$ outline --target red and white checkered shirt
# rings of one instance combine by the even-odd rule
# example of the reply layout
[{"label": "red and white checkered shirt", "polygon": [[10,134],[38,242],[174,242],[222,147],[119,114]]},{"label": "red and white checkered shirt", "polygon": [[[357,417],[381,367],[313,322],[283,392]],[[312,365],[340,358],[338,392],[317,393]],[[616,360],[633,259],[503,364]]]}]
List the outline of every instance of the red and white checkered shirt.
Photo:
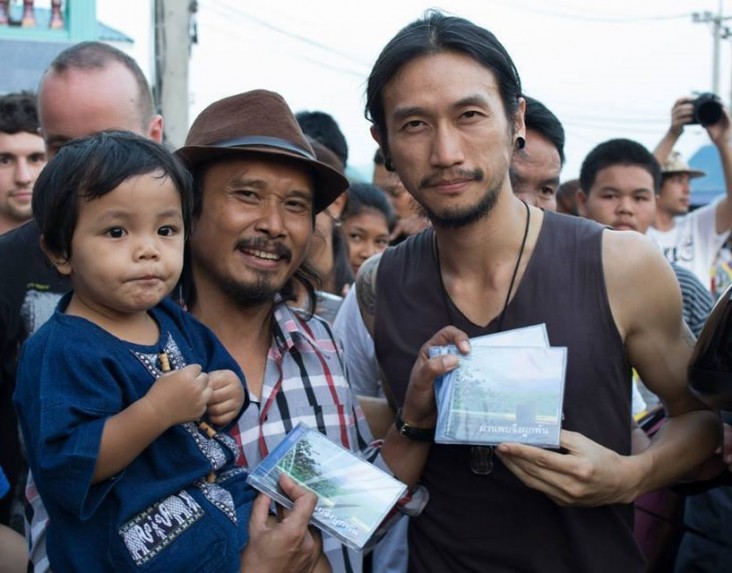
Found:
[{"label": "red and white checkered shirt", "polygon": [[[373,440],[355,394],[349,386],[341,353],[338,348],[329,325],[317,316],[306,321],[300,313],[281,302],[275,304],[272,322],[272,338],[260,397],[250,396],[251,402],[231,432],[241,449],[242,454],[238,462],[243,466],[252,468],[268,455],[298,423],[303,422],[323,433],[333,441],[354,452],[359,452],[370,461],[381,460],[377,448],[370,444]],[[361,557],[355,552],[349,551],[333,538],[323,534],[324,548],[334,572],[361,572]]]},{"label": "red and white checkered shirt", "polygon": [[306,321],[299,312],[282,303],[277,303],[274,309],[272,324],[273,333],[260,397],[250,396],[252,402],[231,432],[241,447],[242,455],[240,465],[254,468],[298,423],[303,422],[323,433],[333,441],[352,451],[360,452],[372,462],[378,454],[378,449],[371,446],[373,440],[357,399],[347,380],[342,355],[337,346],[329,325],[317,316]]}]

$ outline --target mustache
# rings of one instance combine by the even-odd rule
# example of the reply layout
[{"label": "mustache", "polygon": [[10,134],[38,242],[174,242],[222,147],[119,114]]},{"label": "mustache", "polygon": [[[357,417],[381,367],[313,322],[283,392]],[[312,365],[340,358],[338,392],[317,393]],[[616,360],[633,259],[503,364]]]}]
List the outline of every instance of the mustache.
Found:
[{"label": "mustache", "polygon": [[483,170],[478,168],[474,169],[453,168],[453,169],[437,172],[429,175],[420,180],[420,188],[434,186],[447,179],[463,179],[474,180],[479,182],[484,180],[485,176]]},{"label": "mustache", "polygon": [[279,242],[269,240],[262,237],[258,237],[254,238],[247,238],[239,240],[236,244],[236,248],[239,250],[260,250],[274,253],[279,257],[289,262],[292,260],[292,251],[285,245]]}]

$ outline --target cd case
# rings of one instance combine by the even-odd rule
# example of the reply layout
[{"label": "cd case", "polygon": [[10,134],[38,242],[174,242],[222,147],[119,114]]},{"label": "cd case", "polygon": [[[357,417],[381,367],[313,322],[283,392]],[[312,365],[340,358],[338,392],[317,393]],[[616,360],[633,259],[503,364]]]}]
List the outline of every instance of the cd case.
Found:
[{"label": "cd case", "polygon": [[515,442],[550,448],[559,447],[566,366],[567,349],[562,347],[549,347],[544,325],[471,339],[471,352],[464,356],[452,345],[430,348],[431,356],[447,353],[459,356],[459,366],[435,381],[435,390],[438,412],[435,442],[446,444],[494,445],[504,442]]},{"label": "cd case", "polygon": [[346,545],[359,551],[371,548],[375,531],[407,490],[406,485],[331,440],[306,424],[299,423],[276,448],[251,471],[247,481],[255,488],[263,492],[288,509],[294,504],[282,491],[278,484],[280,474],[285,473],[301,486],[313,491],[318,498],[311,522],[325,532],[330,533]]}]

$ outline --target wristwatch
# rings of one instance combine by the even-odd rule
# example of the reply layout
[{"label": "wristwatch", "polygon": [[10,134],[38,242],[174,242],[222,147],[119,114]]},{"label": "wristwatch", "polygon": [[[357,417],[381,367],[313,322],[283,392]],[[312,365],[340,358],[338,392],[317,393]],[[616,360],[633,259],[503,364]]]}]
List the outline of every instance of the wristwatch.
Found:
[{"label": "wristwatch", "polygon": [[410,440],[424,442],[430,442],[434,440],[435,432],[435,428],[428,429],[416,427],[408,424],[402,419],[402,410],[400,407],[397,411],[395,421],[395,425],[400,435]]}]

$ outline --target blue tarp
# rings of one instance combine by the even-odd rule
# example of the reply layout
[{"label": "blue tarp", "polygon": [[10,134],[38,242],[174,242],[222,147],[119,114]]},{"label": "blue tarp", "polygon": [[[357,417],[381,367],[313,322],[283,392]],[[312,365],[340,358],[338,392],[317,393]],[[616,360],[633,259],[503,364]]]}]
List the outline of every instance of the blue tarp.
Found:
[{"label": "blue tarp", "polygon": [[689,158],[688,163],[692,168],[704,171],[706,175],[702,177],[691,179],[691,202],[693,206],[705,205],[719,195],[725,192],[725,184],[718,151],[714,145],[710,144],[701,147]]}]

